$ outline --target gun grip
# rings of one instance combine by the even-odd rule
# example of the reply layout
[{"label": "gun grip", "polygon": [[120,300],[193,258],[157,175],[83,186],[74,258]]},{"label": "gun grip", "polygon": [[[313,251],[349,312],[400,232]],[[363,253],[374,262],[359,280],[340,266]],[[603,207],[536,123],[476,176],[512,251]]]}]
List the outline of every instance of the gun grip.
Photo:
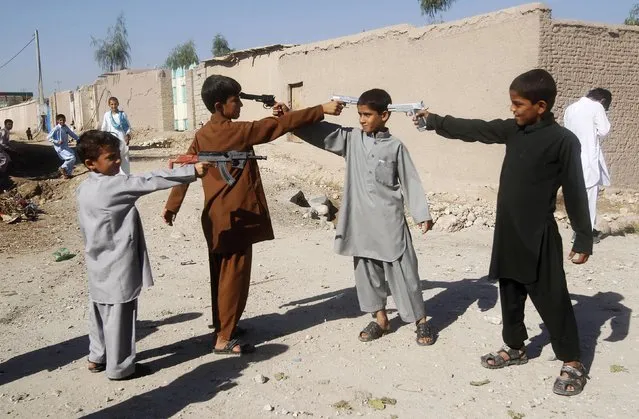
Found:
[{"label": "gun grip", "polygon": [[222,177],[226,182],[229,186],[233,186],[236,182],[235,178],[231,175],[227,168],[226,163],[227,162],[221,162],[216,164]]}]

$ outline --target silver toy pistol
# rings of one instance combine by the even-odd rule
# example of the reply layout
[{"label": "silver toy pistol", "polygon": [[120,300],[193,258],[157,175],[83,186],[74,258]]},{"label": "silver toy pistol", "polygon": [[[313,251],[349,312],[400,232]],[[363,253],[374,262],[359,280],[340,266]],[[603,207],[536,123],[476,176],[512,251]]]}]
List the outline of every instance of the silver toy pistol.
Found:
[{"label": "silver toy pistol", "polygon": [[[423,101],[418,102],[402,104],[392,104],[388,106],[388,111],[393,112],[402,112],[409,116],[413,116],[417,112],[425,109]],[[426,130],[426,122],[425,118],[421,117],[418,120],[417,130],[422,131]]]}]

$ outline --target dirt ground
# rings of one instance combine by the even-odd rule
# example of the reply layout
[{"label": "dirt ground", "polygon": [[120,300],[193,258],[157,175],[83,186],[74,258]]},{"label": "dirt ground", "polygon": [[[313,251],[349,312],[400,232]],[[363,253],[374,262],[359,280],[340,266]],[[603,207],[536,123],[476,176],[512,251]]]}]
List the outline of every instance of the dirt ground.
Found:
[{"label": "dirt ground", "polygon": [[[303,218],[299,209],[287,201],[293,191],[301,190],[308,196],[325,194],[339,203],[339,173],[328,173],[316,151],[279,140],[273,145],[262,146],[258,151],[270,157],[260,164],[275,228],[276,240],[255,245],[251,294],[241,326],[248,329],[247,340],[259,346],[256,354],[237,358],[211,354],[210,296],[206,247],[199,224],[203,196],[199,182],[191,186],[174,228],[166,227],[158,216],[169,191],[162,191],[144,197],[138,202],[157,285],[142,292],[139,302],[137,358],[154,372],[149,376],[126,382],[110,382],[104,375],[87,372],[87,291],[82,246],[75,215],[74,189],[84,178],[85,168],[76,167],[76,177],[69,181],[47,179],[57,166],[56,157],[44,143],[23,146],[39,152],[38,174],[20,172],[20,177],[39,178],[49,192],[41,206],[45,212],[38,221],[0,225],[0,255],[2,278],[0,285],[0,415],[7,417],[134,417],[141,418],[184,417],[242,418],[363,416],[381,418],[553,418],[557,417],[639,418],[638,384],[639,360],[636,355],[639,333],[633,310],[639,300],[638,274],[639,236],[631,234],[607,237],[595,247],[595,253],[586,266],[565,265],[581,334],[584,362],[590,366],[590,380],[582,396],[565,398],[552,394],[552,385],[562,363],[555,359],[539,317],[529,302],[526,314],[532,360],[527,365],[492,371],[480,367],[479,356],[500,347],[501,323],[497,285],[486,279],[493,231],[488,228],[470,228],[454,233],[432,231],[423,237],[413,230],[427,311],[440,334],[436,345],[426,348],[415,345],[414,325],[404,325],[392,311],[393,333],[368,345],[357,341],[357,334],[371,319],[359,311],[353,280],[351,260],[332,251],[334,232],[315,220]],[[183,148],[189,138],[179,137],[171,149],[134,147],[132,165],[134,173],[166,166],[167,156]],[[53,252],[64,246],[77,256],[62,262],[54,262]],[[567,253],[571,231],[562,229]]]}]

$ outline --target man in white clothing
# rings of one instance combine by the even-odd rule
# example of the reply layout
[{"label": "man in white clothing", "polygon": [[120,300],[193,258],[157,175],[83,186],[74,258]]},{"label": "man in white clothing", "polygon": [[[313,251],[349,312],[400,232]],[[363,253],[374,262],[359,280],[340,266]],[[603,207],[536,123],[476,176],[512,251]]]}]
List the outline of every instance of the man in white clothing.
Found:
[{"label": "man in white clothing", "polygon": [[610,177],[599,141],[609,133],[611,126],[606,114],[612,102],[611,92],[602,88],[597,88],[592,90],[584,97],[566,108],[564,116],[564,126],[570,130],[578,137],[581,144],[581,158],[585,184],[587,191],[591,221],[595,242],[599,241],[599,233],[595,230],[596,214],[596,208],[599,186],[610,186]]}]

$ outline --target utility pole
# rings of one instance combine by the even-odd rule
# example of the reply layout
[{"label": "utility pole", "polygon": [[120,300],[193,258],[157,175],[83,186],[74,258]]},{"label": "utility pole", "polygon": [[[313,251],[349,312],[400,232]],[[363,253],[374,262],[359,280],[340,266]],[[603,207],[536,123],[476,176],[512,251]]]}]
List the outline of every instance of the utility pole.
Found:
[{"label": "utility pole", "polygon": [[40,55],[39,38],[38,30],[36,28],[35,33],[35,39],[37,59],[38,79],[38,86],[39,104],[38,109],[40,117],[40,127],[43,132],[46,132],[46,115],[44,103],[44,98],[42,76],[41,59]]}]

